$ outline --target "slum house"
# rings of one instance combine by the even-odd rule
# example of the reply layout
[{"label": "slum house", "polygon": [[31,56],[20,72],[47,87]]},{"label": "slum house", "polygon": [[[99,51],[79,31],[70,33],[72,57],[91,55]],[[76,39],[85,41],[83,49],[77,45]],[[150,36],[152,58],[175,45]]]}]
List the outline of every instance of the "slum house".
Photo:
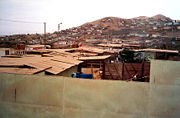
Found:
[{"label": "slum house", "polygon": [[77,43],[76,42],[72,40],[61,40],[57,41],[53,43],[52,44],[52,48],[55,49],[67,49],[72,48],[73,45]]},{"label": "slum house", "polygon": [[[137,73],[139,73],[139,76],[146,76],[147,80],[143,80],[146,81],[148,81],[150,65],[149,63],[141,64],[127,64],[125,63],[124,65],[117,63],[112,63],[111,57],[108,58],[108,61],[105,61],[105,69],[103,69],[103,64],[101,60],[99,66],[97,64],[95,65],[91,64],[93,63],[92,60],[95,60],[96,64],[98,62],[98,58],[103,54],[105,50],[93,48],[91,48],[85,47],[87,48],[81,47],[83,48],[77,48],[61,50],[55,50],[60,52],[59,53],[61,54],[59,54],[56,52],[56,54],[54,52],[47,55],[51,56],[49,55],[60,55],[64,57],[67,57],[67,53],[68,55],[70,54],[75,56],[76,54],[82,56],[87,56],[85,57],[75,57],[81,59],[86,59],[87,61],[79,65],[79,72],[81,72],[83,74],[93,74],[95,80],[103,77],[103,79],[114,80],[129,80]],[[89,66],[83,66],[85,65],[83,64],[88,62],[89,64]],[[86,55],[84,54],[87,53]],[[90,54],[93,53],[95,54]],[[70,52],[72,53],[69,53]],[[102,75],[103,74],[105,75]]]},{"label": "slum house", "polygon": [[46,49],[45,45],[26,45],[25,49],[26,51],[33,50]]},{"label": "slum house", "polygon": [[118,56],[118,52],[113,51],[111,50],[107,50],[94,47],[83,47],[85,46],[78,48],[73,48],[68,50],[67,48],[66,52],[69,52],[73,54],[80,54],[78,55],[88,57],[91,56],[100,56],[107,55],[111,55],[110,60],[111,61],[116,61]]},{"label": "slum house", "polygon": [[102,56],[98,56],[84,57],[80,57],[79,60],[84,62],[80,64],[81,68],[81,72],[84,74],[93,74],[94,79],[102,79],[104,78],[105,66],[105,62],[109,62],[110,55],[106,55]]},{"label": "slum house", "polygon": [[8,55],[16,53],[14,52],[16,51],[12,48],[0,48],[0,58]]},{"label": "slum house", "polygon": [[12,57],[12,55],[16,55],[17,56],[26,54],[28,52],[37,50],[41,49],[45,49],[45,46],[43,45],[30,45],[20,44],[16,44],[16,47],[14,48],[3,48],[5,49],[5,53],[4,57],[8,56],[7,57],[9,56]]},{"label": "slum house", "polygon": [[99,56],[97,55],[102,54],[102,52],[98,52],[90,50],[85,50],[81,48],[73,48],[65,51],[73,54],[77,54],[81,56],[87,56],[85,57],[92,56]]},{"label": "slum house", "polygon": [[46,71],[46,75],[47,74],[59,75],[64,76],[64,73],[66,77],[68,72],[68,76],[71,76],[72,73],[79,73],[80,71],[80,63],[82,63],[82,61],[79,61],[78,58],[80,55],[76,53],[71,53],[67,52],[71,49],[48,49],[48,51],[52,51],[51,52],[47,54],[44,54],[41,56],[46,57],[53,57],[52,61],[53,60],[54,61],[58,61],[60,63],[62,62],[64,65],[64,67],[63,66],[63,64],[60,68],[67,68],[70,66],[71,68],[67,70],[64,72],[59,73],[60,69],[56,68],[58,67],[54,68],[56,67],[50,69],[49,71]]},{"label": "slum house", "polygon": [[82,48],[77,48],[76,47],[75,52],[79,52],[83,54],[84,52],[84,54],[88,54],[89,52],[89,54],[100,55],[104,55],[102,54],[106,51],[104,50],[93,47],[80,47]]},{"label": "slum house", "polygon": [[138,53],[140,52],[141,53],[141,57],[139,58],[148,59],[146,60],[155,59],[170,60],[177,57],[178,59],[179,55],[179,51],[177,50],[169,50],[155,49],[142,49],[138,50],[133,50]]},{"label": "slum house", "polygon": [[[93,74],[94,79],[98,79],[100,78],[105,79],[103,78],[104,76],[104,70],[106,70],[102,67],[104,67],[104,62],[117,62],[118,53],[114,51],[100,49],[92,47],[83,47],[79,48],[74,48],[70,50],[65,50],[68,52],[74,53],[78,53],[83,57],[81,57],[78,59],[83,61],[85,62],[80,65],[81,69],[81,73],[84,74]],[[99,76],[100,71],[101,73]],[[108,58],[108,59],[105,58],[109,57]]]},{"label": "slum house", "polygon": [[132,44],[126,44],[123,43],[119,44],[98,44],[98,46],[106,48],[110,50],[119,51],[124,48],[131,49],[138,49],[142,46],[138,45],[133,44],[135,45]]},{"label": "slum house", "polygon": [[72,73],[79,73],[79,64],[83,62],[82,61],[74,60],[73,59],[67,60],[67,58],[61,57],[56,57],[51,60],[54,62],[50,62],[52,66],[53,67],[45,71],[45,74],[52,75],[58,75],[62,76],[71,77]]},{"label": "slum house", "polygon": [[70,57],[68,58],[72,61],[70,62],[66,58],[61,56],[47,57],[41,57],[40,55],[36,55],[32,56],[23,56],[20,58],[1,58],[0,61],[0,72],[10,73],[19,74],[27,74],[34,75],[32,74],[47,75],[58,75],[62,76],[71,77],[71,74],[75,72],[78,72],[78,65],[83,62],[81,61],[79,61]]},{"label": "slum house", "polygon": [[5,51],[6,50],[0,49],[0,59],[1,57],[1,56],[5,56]]},{"label": "slum house", "polygon": [[[126,44],[130,44],[128,45],[132,46],[132,49],[134,45],[135,50],[136,49],[143,48],[144,44],[144,41],[145,39],[137,37],[131,37],[127,38],[127,39],[122,41],[122,43]],[[137,47],[135,48],[136,45]],[[140,47],[138,47],[138,46],[139,46]]]},{"label": "slum house", "polygon": [[[69,53],[69,51],[73,51],[68,49],[63,50],[59,49],[48,49],[44,50],[36,50],[31,53],[39,54],[37,55],[29,55],[19,56],[19,58],[13,57],[15,58],[4,58],[0,60],[0,72],[12,73],[17,74],[31,74],[50,75],[58,75],[70,77],[72,73],[76,73],[93,74],[86,71],[90,71],[89,70],[84,68],[89,68],[89,69],[93,68],[93,72],[94,78],[101,78],[99,73],[99,75],[95,74],[100,72],[100,68],[103,71],[104,62],[109,58],[110,58],[110,55],[103,56],[99,56],[91,55],[88,57],[81,57],[79,58],[79,54],[73,53]],[[103,51],[97,50],[96,50],[97,53],[101,53],[102,55]],[[83,60],[86,63],[81,64]]]}]

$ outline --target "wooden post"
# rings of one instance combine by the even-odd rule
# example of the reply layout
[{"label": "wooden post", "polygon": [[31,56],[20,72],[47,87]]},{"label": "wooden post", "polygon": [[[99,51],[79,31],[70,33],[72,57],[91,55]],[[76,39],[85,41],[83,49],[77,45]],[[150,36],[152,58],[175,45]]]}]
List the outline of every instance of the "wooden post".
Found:
[{"label": "wooden post", "polygon": [[103,68],[102,79],[106,78],[105,77],[105,61],[103,61]]},{"label": "wooden post", "polygon": [[142,64],[141,77],[145,76],[144,75],[144,62],[143,60]]},{"label": "wooden post", "polygon": [[[93,65],[91,63],[91,69],[92,77],[94,73],[93,70]],[[94,77],[93,78],[94,80]]]},{"label": "wooden post", "polygon": [[[129,78],[131,78],[131,76],[129,75],[131,75],[128,70],[126,66],[124,65],[125,68],[128,74]],[[126,77],[124,80],[127,79]]]},{"label": "wooden post", "polygon": [[122,80],[124,80],[124,61],[122,64]]},{"label": "wooden post", "polygon": [[46,22],[44,22],[44,42],[42,43],[46,44],[47,37],[46,34]]}]

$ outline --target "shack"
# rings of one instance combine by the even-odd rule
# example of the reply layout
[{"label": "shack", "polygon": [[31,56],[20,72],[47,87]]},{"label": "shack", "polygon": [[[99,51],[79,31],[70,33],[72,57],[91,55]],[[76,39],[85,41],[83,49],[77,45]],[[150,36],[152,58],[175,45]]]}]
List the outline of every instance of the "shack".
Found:
[{"label": "shack", "polygon": [[84,57],[80,57],[79,60],[84,61],[81,65],[80,63],[81,68],[81,72],[85,74],[93,74],[93,78],[95,74],[96,75],[98,76],[98,79],[100,79],[104,78],[105,67],[105,63],[110,61],[110,55],[106,55],[104,56],[98,56]]},{"label": "shack", "polygon": [[27,51],[32,50],[45,49],[45,45],[26,45],[25,50]]},{"label": "shack", "polygon": [[177,57],[179,56],[179,51],[177,50],[169,50],[155,49],[138,49],[140,50],[135,50],[133,51],[143,53],[140,55],[144,57],[141,58],[156,59],[169,60],[170,58],[178,56]]},{"label": "shack", "polygon": [[69,56],[69,60],[68,61],[66,57],[60,56],[47,57],[43,57],[40,55],[33,55],[29,56],[22,56],[19,58],[0,58],[0,72],[10,73],[17,74],[28,74],[32,75],[36,74],[43,75],[58,75],[62,76],[71,77],[71,74],[75,72],[78,72],[78,67],[81,62],[82,64],[82,61],[77,60]]},{"label": "shack", "polygon": [[123,48],[134,49],[140,49],[141,45],[133,44],[119,43],[121,44],[98,44],[98,46],[106,48],[110,49],[108,50],[121,51],[119,50]]}]

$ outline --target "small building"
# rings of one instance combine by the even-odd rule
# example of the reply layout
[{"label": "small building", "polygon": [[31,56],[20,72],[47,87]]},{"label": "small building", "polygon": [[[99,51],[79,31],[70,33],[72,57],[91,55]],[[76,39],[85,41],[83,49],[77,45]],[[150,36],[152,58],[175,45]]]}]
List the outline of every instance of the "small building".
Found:
[{"label": "small building", "polygon": [[0,58],[0,72],[18,74],[28,74],[32,75],[36,74],[41,75],[58,75],[67,77],[71,77],[71,74],[74,73],[78,72],[78,67],[81,62],[82,64],[82,61],[77,60],[70,56],[66,57],[62,56],[55,56],[55,55],[51,57],[43,57],[40,55],[32,55],[30,56],[23,56],[19,58]]},{"label": "small building", "polygon": [[141,49],[139,50],[133,50],[136,52],[141,52],[141,56],[143,56],[140,58],[144,58],[145,60],[145,58],[149,60],[154,59],[158,59],[167,60],[171,57],[174,56],[178,56],[179,52],[178,50],[169,50],[155,49]]},{"label": "small building", "polygon": [[13,54],[15,53],[15,49],[9,48],[0,48],[0,58],[8,55]]},{"label": "small building", "polygon": [[106,55],[102,56],[98,56],[84,57],[80,57],[79,60],[84,62],[80,65],[81,67],[81,73],[84,69],[84,71],[92,72],[90,73],[84,73],[87,74],[93,74],[96,69],[98,72],[96,72],[100,74],[98,75],[102,77],[100,78],[104,78],[105,66],[105,62],[109,62],[110,61],[110,57],[112,56],[109,55]]},{"label": "small building", "polygon": [[113,49],[111,50],[118,51],[119,53],[120,49],[124,48],[133,49],[138,49],[142,46],[141,45],[133,44],[119,43],[121,44],[98,44],[98,46],[105,47],[106,47],[110,50]]},{"label": "small building", "polygon": [[84,61],[80,61],[72,58],[73,57],[68,57],[68,61],[66,57],[58,56],[55,57],[51,59],[51,63],[50,61],[49,64],[50,66],[51,64],[52,68],[50,68],[46,70],[45,69],[45,74],[52,75],[56,75],[68,77],[71,77],[72,73],[78,73],[80,69],[78,68],[80,68],[79,64],[80,64]]},{"label": "small building", "polygon": [[25,50],[28,51],[33,50],[46,49],[45,45],[26,45]]}]

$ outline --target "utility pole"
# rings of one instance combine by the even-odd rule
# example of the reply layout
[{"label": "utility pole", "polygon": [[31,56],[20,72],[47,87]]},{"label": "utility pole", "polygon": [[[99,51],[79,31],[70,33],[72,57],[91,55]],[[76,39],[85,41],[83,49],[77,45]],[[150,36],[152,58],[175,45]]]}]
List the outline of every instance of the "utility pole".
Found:
[{"label": "utility pole", "polygon": [[44,44],[46,44],[46,22],[44,22]]},{"label": "utility pole", "polygon": [[60,32],[60,25],[63,23],[59,23],[58,26],[58,32]]},{"label": "utility pole", "polygon": [[59,23],[58,26],[58,36],[60,40],[60,25],[63,23]]}]

